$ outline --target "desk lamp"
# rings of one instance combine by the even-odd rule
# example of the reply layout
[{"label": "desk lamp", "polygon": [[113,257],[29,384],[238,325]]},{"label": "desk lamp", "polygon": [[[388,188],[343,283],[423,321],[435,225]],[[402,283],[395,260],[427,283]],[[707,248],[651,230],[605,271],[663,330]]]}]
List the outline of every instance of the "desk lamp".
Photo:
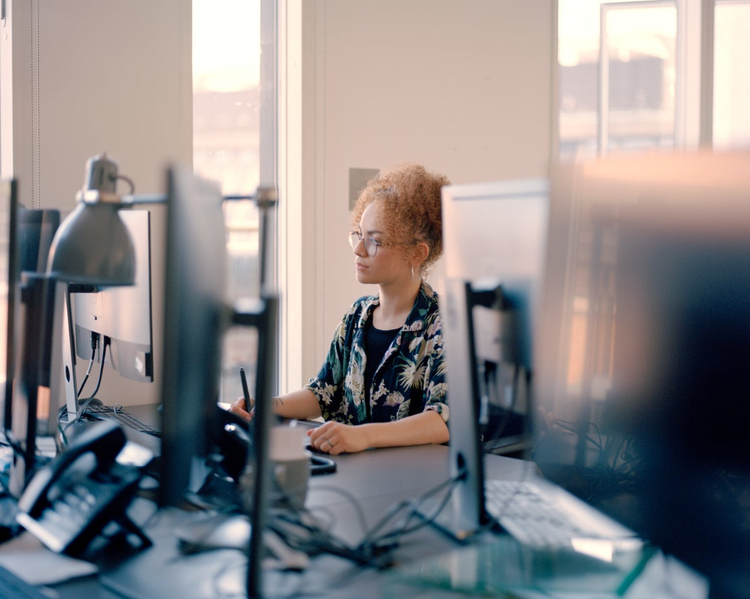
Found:
[{"label": "desk lamp", "polygon": [[[95,156],[87,161],[84,187],[77,195],[78,204],[57,230],[51,246],[46,273],[24,273],[20,288],[21,304],[21,328],[23,334],[14,385],[13,436],[19,450],[11,469],[10,485],[12,494],[18,497],[35,470],[36,460],[35,449],[36,443],[37,409],[41,402],[49,401],[50,389],[57,371],[51,364],[56,354],[54,350],[62,345],[65,364],[65,381],[69,422],[77,417],[78,411],[75,372],[72,366],[73,338],[70,319],[69,285],[88,285],[92,291],[99,287],[133,285],[135,278],[135,262],[134,247],[126,227],[118,215],[118,209],[123,203],[115,191],[118,176],[116,163],[103,154]],[[63,343],[59,336],[62,332],[61,316],[67,323],[67,341]]]},{"label": "desk lamp", "polygon": [[60,226],[53,240],[49,255],[47,275],[55,280],[101,286],[114,286],[133,285],[135,280],[135,262],[134,247],[127,229],[117,211],[122,204],[121,197],[115,193],[117,178],[117,164],[105,155],[97,155],[87,161],[84,187],[77,195],[78,205]]},{"label": "desk lamp", "polygon": [[64,294],[63,322],[67,327],[67,333],[63,339],[63,354],[67,417],[69,423],[75,421],[79,415],[78,396],[75,368],[75,352],[70,297],[70,290],[96,292],[102,287],[125,286],[133,285],[135,281],[135,250],[127,228],[117,212],[125,202],[115,191],[118,178],[118,164],[103,154],[90,158],[87,162],[83,189],[77,193],[77,206],[60,226],[53,240],[48,260],[47,277],[63,285],[58,291]]}]

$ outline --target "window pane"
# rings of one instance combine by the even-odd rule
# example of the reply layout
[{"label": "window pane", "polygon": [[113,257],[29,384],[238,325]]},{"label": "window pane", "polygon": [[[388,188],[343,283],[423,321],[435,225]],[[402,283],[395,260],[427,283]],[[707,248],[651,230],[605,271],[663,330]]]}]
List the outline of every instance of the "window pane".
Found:
[{"label": "window pane", "polygon": [[750,146],[750,80],[750,2],[725,2],[717,1],[715,7],[714,85],[713,140],[715,148],[725,149],[731,147]]},{"label": "window pane", "polygon": [[221,182],[225,194],[254,193],[258,185],[259,171],[259,75],[260,53],[260,11],[259,0],[223,0],[219,2],[208,0],[193,0],[193,75],[194,167],[197,174]]},{"label": "window pane", "polygon": [[[646,147],[674,145],[676,62],[676,10],[673,2],[659,3],[637,0],[613,4],[599,0],[559,0],[559,114],[560,160],[596,155],[600,149],[600,136],[610,149],[640,149]],[[602,5],[608,13],[606,35],[609,83],[606,90],[608,98],[603,115],[605,131],[600,135],[599,91],[600,81],[600,30]]]},{"label": "window pane", "polygon": [[675,6],[638,5],[610,7],[604,4],[605,54],[607,58],[608,79],[602,150],[607,151],[639,150],[656,147],[675,147],[676,89],[676,52],[677,12]]},{"label": "window pane", "polygon": [[[260,94],[260,0],[193,0],[193,164],[196,174],[220,182],[224,195],[251,195],[256,192],[259,180]],[[229,258],[229,296],[234,300],[259,296],[258,232],[259,216],[255,203],[250,201],[235,201],[225,203],[225,214],[229,237],[227,247]],[[224,339],[224,358],[222,384],[222,401],[231,401],[241,394],[239,367],[243,365],[252,379],[255,369],[256,335],[254,330],[237,329],[229,332]]]},{"label": "window pane", "polygon": [[597,120],[598,111],[599,29],[600,0],[559,0],[558,18],[559,103],[560,160],[571,159],[577,156],[596,155],[598,139]]}]

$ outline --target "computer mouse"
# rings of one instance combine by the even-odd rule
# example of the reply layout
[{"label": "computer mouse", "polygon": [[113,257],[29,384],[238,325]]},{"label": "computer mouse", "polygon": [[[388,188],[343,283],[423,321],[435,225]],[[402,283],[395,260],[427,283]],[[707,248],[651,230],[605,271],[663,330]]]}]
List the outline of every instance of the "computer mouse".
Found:
[{"label": "computer mouse", "polygon": [[319,475],[333,473],[336,471],[337,467],[336,462],[331,458],[318,455],[310,455],[310,475]]}]

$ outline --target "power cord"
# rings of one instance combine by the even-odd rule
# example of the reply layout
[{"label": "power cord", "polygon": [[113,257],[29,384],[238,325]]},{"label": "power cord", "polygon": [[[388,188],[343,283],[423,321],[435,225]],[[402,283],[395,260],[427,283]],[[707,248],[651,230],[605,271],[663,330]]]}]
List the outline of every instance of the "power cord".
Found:
[{"label": "power cord", "polygon": [[[418,497],[396,503],[386,511],[385,515],[369,530],[365,532],[364,539],[357,546],[352,547],[323,529],[314,515],[305,509],[283,509],[272,512],[268,525],[275,532],[292,548],[308,553],[328,553],[354,562],[361,566],[383,568],[391,564],[391,552],[398,547],[401,538],[431,524],[439,515],[448,503],[454,486],[467,475],[463,470],[449,479],[443,481]],[[446,493],[431,514],[426,516],[419,512],[425,501],[442,491]],[[393,528],[379,535],[377,533],[386,527],[400,513],[404,510],[408,510],[401,521]],[[360,519],[364,530],[364,516],[358,502],[350,495],[353,505],[357,506]],[[419,522],[413,523],[416,518]]]},{"label": "power cord", "polygon": [[[490,403],[502,407],[502,416],[493,429],[488,429],[492,436],[482,439],[484,447],[491,447],[493,443],[504,437],[508,427],[515,412],[519,394],[519,385],[522,367],[517,364],[512,364],[511,384],[506,385],[510,392],[510,401],[504,401],[499,390],[501,383],[498,377],[499,370],[504,367],[504,363],[484,362],[482,369],[483,392],[494,397]],[[526,393],[529,393],[531,373],[526,370]],[[489,406],[487,416],[489,420]]]},{"label": "power cord", "polygon": [[95,360],[97,347],[98,348],[99,334],[92,331],[90,334],[90,344],[92,352],[86,372],[83,380],[77,392],[77,397],[80,397],[89,377]]},{"label": "power cord", "polygon": [[[417,498],[402,501],[392,506],[381,519],[368,533],[359,547],[364,548],[369,547],[379,550],[397,546],[399,538],[405,535],[410,534],[424,527],[433,523],[447,505],[451,497],[451,493],[455,485],[466,478],[466,471],[463,467],[456,475],[440,483]],[[398,527],[377,537],[375,533],[382,528],[401,511],[408,508],[408,512]],[[424,515],[419,510],[428,499],[445,490],[445,494],[430,515]],[[409,526],[414,518],[419,518],[417,524]]]},{"label": "power cord", "polygon": [[111,338],[104,336],[101,361],[100,365],[99,374],[96,386],[92,394],[81,403],[79,398],[80,408],[75,422],[79,422],[89,404],[94,400],[99,389],[103,378],[104,366],[106,360],[107,350],[111,344]]},{"label": "power cord", "polygon": [[[67,446],[67,439],[66,432],[69,427],[81,421],[89,404],[94,400],[99,389],[103,378],[104,364],[106,360],[107,350],[111,343],[111,339],[105,335],[104,337],[100,367],[96,386],[92,394],[82,402],[78,398],[79,408],[76,419],[71,422],[67,422],[63,427],[62,419],[67,415],[67,406],[63,405],[58,412],[57,423],[57,427],[61,442],[57,445]],[[78,393],[79,395],[83,388],[83,383]],[[92,347],[94,342],[92,338]]]}]

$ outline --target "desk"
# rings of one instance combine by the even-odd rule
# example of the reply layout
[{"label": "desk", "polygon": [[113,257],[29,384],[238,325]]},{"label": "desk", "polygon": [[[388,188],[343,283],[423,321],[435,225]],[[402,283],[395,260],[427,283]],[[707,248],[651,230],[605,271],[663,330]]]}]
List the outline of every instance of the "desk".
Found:
[{"label": "desk", "polygon": [[[332,533],[352,545],[363,538],[363,526],[373,527],[392,504],[407,498],[416,497],[448,478],[448,448],[443,446],[418,447],[375,450],[353,455],[336,456],[337,473],[311,478],[306,506],[332,522]],[[54,586],[62,598],[87,597],[109,599],[120,596],[106,588],[112,584],[128,588],[134,595],[150,599],[161,597],[215,597],[225,593],[233,597],[244,588],[246,558],[237,551],[221,550],[185,557],[180,554],[172,531],[185,516],[182,512],[173,509],[160,512],[143,527],[155,545],[126,559],[104,560],[100,563],[102,580],[107,579],[106,586],[93,579],[84,579]],[[362,569],[348,560],[326,555],[313,558],[311,566],[303,573],[264,572],[264,588],[269,596],[330,597],[381,597],[384,583],[382,573],[373,569]],[[396,563],[403,564],[450,550],[457,546],[430,526],[406,537],[395,553]],[[525,468],[534,467],[530,463],[497,456],[487,456],[487,474],[496,478],[521,476]],[[136,506],[140,515],[147,515],[153,507],[140,500],[142,504]],[[357,501],[365,522],[361,523],[351,497]]]},{"label": "desk", "polygon": [[[218,550],[185,557],[179,552],[173,530],[189,516],[176,508],[157,512],[151,503],[140,499],[135,506],[141,515],[156,514],[143,527],[154,543],[153,547],[130,555],[103,556],[99,563],[101,576],[55,585],[61,598],[121,599],[123,595],[143,599],[173,598],[244,597],[246,570],[246,557],[237,550]],[[417,497],[448,478],[448,447],[430,446],[373,450],[359,454],[336,457],[338,468],[335,474],[311,478],[306,507],[331,521],[331,531],[339,538],[353,545],[363,538],[363,529],[373,527],[392,505],[404,499]],[[300,573],[264,571],[263,590],[267,597],[321,597],[340,599],[355,597],[363,599],[393,597],[390,577],[372,568],[362,568],[345,559],[324,555],[312,559],[310,567]],[[396,567],[415,563],[456,549],[457,545],[429,525],[403,538],[394,555]],[[533,477],[534,463],[488,454],[485,459],[487,478],[516,480]],[[428,592],[420,596],[434,597],[434,593]]]},{"label": "desk", "polygon": [[[306,506],[332,522],[331,533],[351,544],[355,544],[363,538],[363,526],[372,527],[393,504],[405,498],[416,497],[448,478],[448,448],[440,445],[377,450],[354,455],[336,456],[337,472],[332,475],[311,478]],[[142,589],[144,597],[219,597],[217,586],[225,591],[237,591],[244,588],[245,558],[237,552],[220,551],[182,559],[176,548],[172,531],[175,521],[169,514],[159,522],[158,530],[149,530],[156,547],[140,554],[128,563],[120,565],[111,576],[119,583],[132,582]],[[347,560],[331,556],[320,556],[313,559],[310,567],[301,574],[264,572],[264,588],[269,596],[332,597],[382,597],[383,576],[378,570],[361,568]],[[456,546],[432,528],[428,527],[405,538],[402,545],[395,553],[397,563],[404,563],[450,550]],[[488,465],[493,476],[517,476],[531,464],[495,456],[488,456]],[[165,580],[167,572],[182,573],[179,585]],[[356,500],[365,520],[363,525],[350,497]],[[175,557],[191,564],[173,566]],[[147,577],[160,582],[156,585],[143,582]]]}]

